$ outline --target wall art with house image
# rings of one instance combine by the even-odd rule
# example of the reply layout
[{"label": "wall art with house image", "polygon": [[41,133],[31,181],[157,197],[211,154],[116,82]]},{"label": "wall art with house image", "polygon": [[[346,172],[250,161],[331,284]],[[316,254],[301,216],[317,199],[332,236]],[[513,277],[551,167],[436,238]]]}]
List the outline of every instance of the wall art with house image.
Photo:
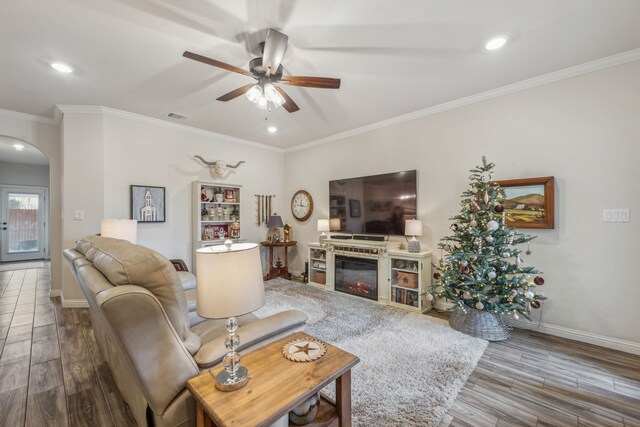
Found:
[{"label": "wall art with house image", "polygon": [[511,227],[524,228],[554,229],[554,177],[539,177],[533,178],[506,180],[494,181],[501,187],[505,194],[505,198],[502,203],[506,215],[507,225]]},{"label": "wall art with house image", "polygon": [[131,185],[131,219],[137,220],[139,223],[152,222],[165,222],[166,218],[165,213],[165,187],[146,186],[136,185]]}]

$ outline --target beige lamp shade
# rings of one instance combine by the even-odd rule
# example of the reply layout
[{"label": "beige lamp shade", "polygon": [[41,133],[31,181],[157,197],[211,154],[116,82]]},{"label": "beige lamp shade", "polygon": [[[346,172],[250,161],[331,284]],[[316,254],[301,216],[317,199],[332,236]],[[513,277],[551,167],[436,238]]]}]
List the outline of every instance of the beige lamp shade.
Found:
[{"label": "beige lamp shade", "polygon": [[317,231],[323,232],[330,231],[330,224],[329,219],[319,219],[317,222]]},{"label": "beige lamp shade", "polygon": [[405,235],[410,236],[422,236],[422,221],[418,220],[406,220],[405,225]]},{"label": "beige lamp shade", "polygon": [[196,251],[196,293],[197,301],[196,310],[199,315],[206,318],[226,318],[243,315],[256,310],[264,305],[264,287],[260,255],[258,245],[254,243],[238,243],[232,245],[228,248],[224,245],[201,248]]},{"label": "beige lamp shade", "polygon": [[137,241],[137,220],[121,219],[103,219],[101,222],[101,229],[100,234],[104,237],[108,237],[126,240],[135,244]]},{"label": "beige lamp shade", "polygon": [[330,231],[339,231],[341,227],[340,219],[338,218],[331,218],[330,221]]}]

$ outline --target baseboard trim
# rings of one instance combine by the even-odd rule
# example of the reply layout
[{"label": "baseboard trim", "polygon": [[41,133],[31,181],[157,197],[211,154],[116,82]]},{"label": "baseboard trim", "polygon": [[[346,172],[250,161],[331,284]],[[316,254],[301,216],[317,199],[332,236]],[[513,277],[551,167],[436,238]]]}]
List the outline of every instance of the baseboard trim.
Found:
[{"label": "baseboard trim", "polygon": [[49,297],[52,298],[57,297],[61,297],[62,295],[62,291],[58,289],[52,289],[51,288]]},{"label": "baseboard trim", "polygon": [[518,320],[509,319],[506,323],[514,327],[522,329],[526,329],[574,340],[637,355],[640,355],[640,343],[631,341],[608,337],[583,331],[573,329],[546,323],[529,322]]},{"label": "baseboard trim", "polygon": [[62,308],[89,308],[89,304],[88,303],[85,299],[66,299],[62,298]]}]

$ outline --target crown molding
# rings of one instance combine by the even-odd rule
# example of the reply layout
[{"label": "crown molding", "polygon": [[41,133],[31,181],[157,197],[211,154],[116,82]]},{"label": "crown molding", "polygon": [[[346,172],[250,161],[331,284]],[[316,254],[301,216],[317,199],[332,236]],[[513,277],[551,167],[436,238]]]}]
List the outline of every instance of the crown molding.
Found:
[{"label": "crown molding", "polygon": [[574,77],[640,60],[640,48],[628,51],[553,72],[487,91],[406,114],[345,131],[319,139],[297,145],[284,149],[285,153],[300,151],[350,137],[366,133],[398,124],[433,115],[507,95]]},{"label": "crown molding", "polygon": [[59,125],[58,121],[54,118],[40,116],[24,113],[8,110],[0,109],[0,117],[15,119],[26,121],[51,125]]},{"label": "crown molding", "polygon": [[107,107],[90,105],[57,105],[56,108],[60,117],[65,114],[99,114],[131,120],[155,126],[163,127],[196,135],[205,136],[264,150],[283,153],[283,149],[256,142],[235,137],[207,130],[197,128],[139,114],[111,108]]}]

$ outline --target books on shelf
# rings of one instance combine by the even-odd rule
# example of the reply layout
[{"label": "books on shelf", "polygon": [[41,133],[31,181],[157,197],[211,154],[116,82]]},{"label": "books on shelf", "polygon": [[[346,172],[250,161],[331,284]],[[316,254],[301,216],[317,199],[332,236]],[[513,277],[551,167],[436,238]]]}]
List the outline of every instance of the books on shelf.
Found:
[{"label": "books on shelf", "polygon": [[412,291],[407,289],[397,288],[392,289],[396,292],[392,292],[392,301],[398,303],[415,307],[418,307],[418,294],[416,291]]}]

